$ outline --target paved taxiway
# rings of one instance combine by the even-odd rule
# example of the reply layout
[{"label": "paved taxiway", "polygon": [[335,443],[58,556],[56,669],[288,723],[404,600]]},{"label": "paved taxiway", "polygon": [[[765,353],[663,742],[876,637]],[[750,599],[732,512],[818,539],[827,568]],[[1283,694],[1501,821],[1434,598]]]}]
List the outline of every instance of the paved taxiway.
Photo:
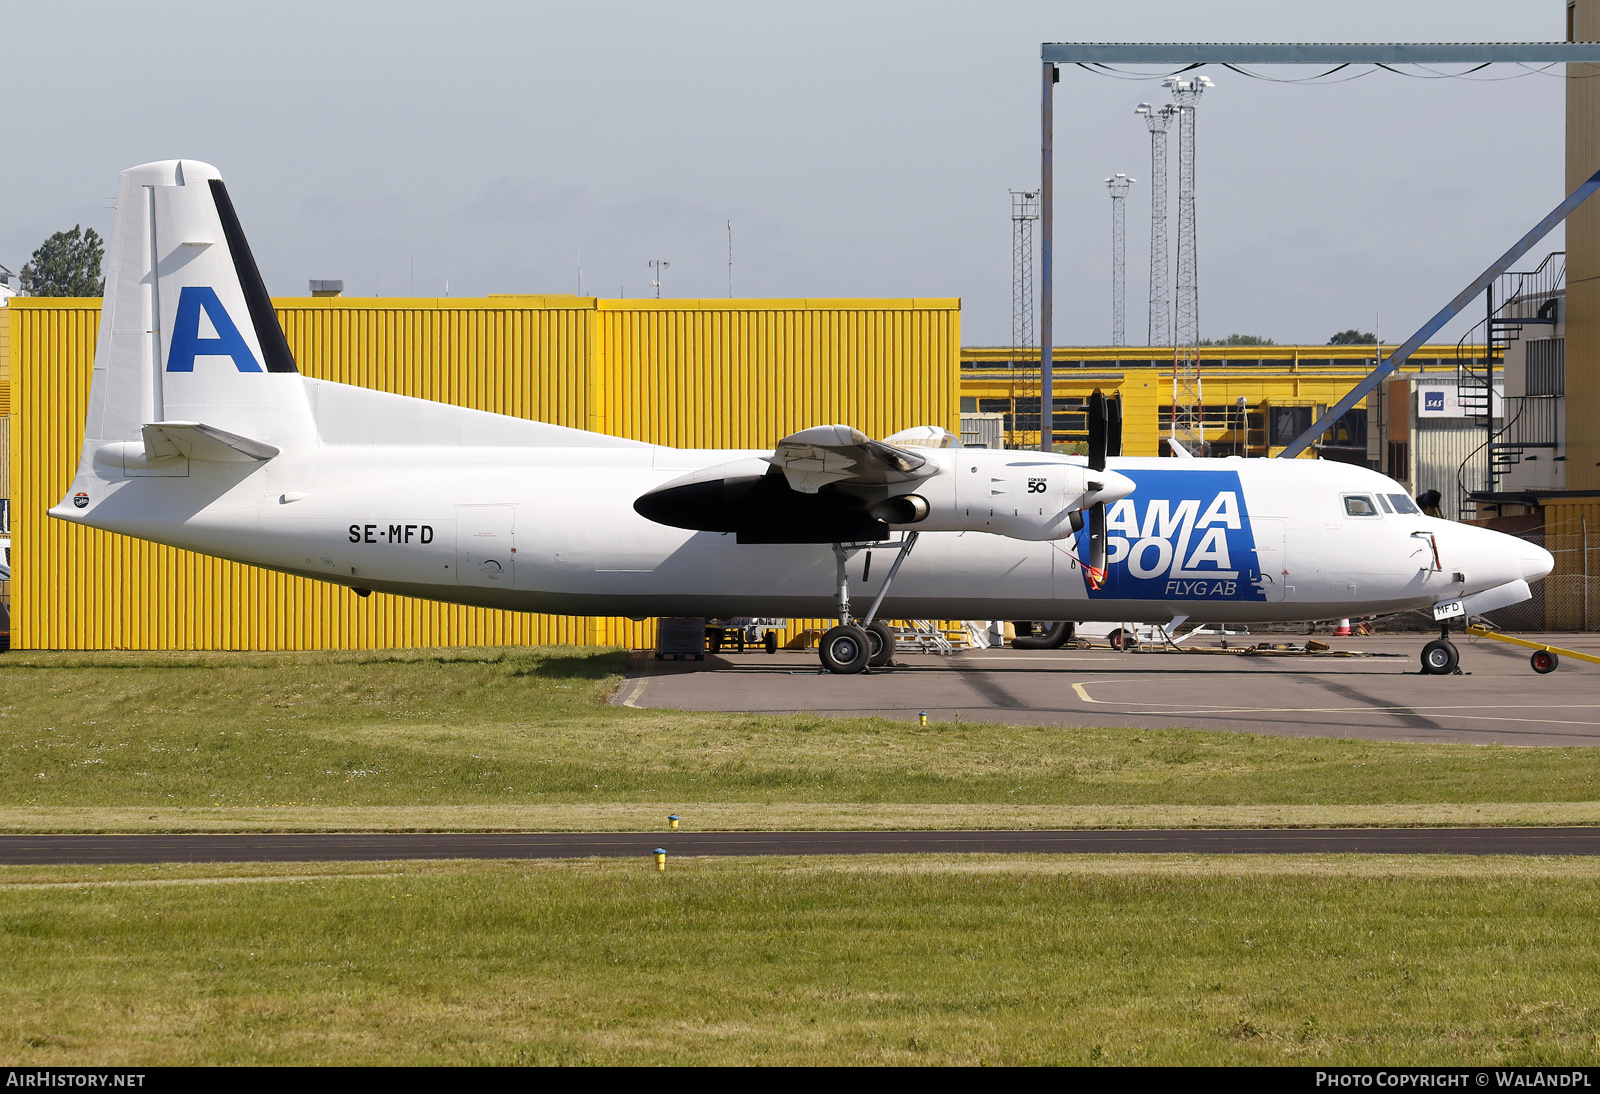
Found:
[{"label": "paved taxiway", "polygon": [[[1600,666],[1567,658],[1555,673],[1541,677],[1530,669],[1527,650],[1487,640],[1458,639],[1463,676],[1420,676],[1417,656],[1428,634],[1347,639],[1318,637],[1339,649],[1393,657],[1254,657],[1222,653],[1120,653],[1107,648],[1057,651],[983,650],[944,656],[900,654],[897,667],[856,676],[821,675],[815,652],[731,654],[695,662],[658,661],[641,654],[615,701],[637,707],[914,718],[922,711],[939,720],[996,721],[1030,725],[1172,727],[1385,740],[1544,745],[1600,745]],[[1600,634],[1564,634],[1541,640],[1600,656]],[[1257,635],[1231,642],[1304,642],[1299,635]]]},{"label": "paved taxiway", "polygon": [[1113,854],[1327,854],[1600,855],[1600,827],[1543,828],[1215,829],[1016,831],[916,831],[637,833],[424,833],[32,835],[0,835],[0,865],[278,861],[374,861],[430,859],[530,859],[647,856],[660,846],[671,856],[707,856],[996,853]]}]

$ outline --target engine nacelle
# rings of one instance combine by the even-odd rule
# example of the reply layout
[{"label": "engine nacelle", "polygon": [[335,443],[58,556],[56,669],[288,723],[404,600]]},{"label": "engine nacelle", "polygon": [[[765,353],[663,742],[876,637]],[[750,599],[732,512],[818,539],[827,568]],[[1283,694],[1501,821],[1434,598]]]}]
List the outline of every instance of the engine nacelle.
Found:
[{"label": "engine nacelle", "polygon": [[741,543],[816,543],[885,540],[894,530],[981,531],[1032,541],[1063,539],[1083,525],[1082,513],[1098,502],[1117,500],[1133,491],[1132,481],[1112,471],[1092,471],[1076,460],[1051,454],[981,449],[918,450],[929,473],[894,485],[835,483],[809,493],[792,489],[781,470],[756,457],[695,471],[656,488],[634,500],[634,510],[657,523],[698,530],[737,533]]},{"label": "engine nacelle", "polygon": [[1011,450],[964,449],[930,454],[940,464],[938,472],[869,507],[872,513],[894,528],[934,531],[982,531],[1034,542],[1066,538],[1083,525],[1083,513],[1098,502],[1113,502],[1133,492],[1134,482],[1111,470],[1092,471],[1081,462],[1061,455]]}]

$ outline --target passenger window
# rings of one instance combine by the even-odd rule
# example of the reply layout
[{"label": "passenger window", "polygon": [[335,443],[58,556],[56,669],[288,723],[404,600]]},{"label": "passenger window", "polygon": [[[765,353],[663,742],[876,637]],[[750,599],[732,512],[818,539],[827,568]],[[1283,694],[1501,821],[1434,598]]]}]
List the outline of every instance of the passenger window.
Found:
[{"label": "passenger window", "polygon": [[1408,495],[1402,493],[1386,495],[1397,513],[1407,515],[1422,515],[1420,510],[1415,503]]},{"label": "passenger window", "polygon": [[1371,498],[1364,495],[1348,495],[1343,498],[1346,514],[1355,517],[1372,517],[1381,515]]},{"label": "passenger window", "polygon": [[1380,494],[1375,496],[1379,504],[1385,513],[1393,514],[1394,510],[1389,502],[1384,495]]}]

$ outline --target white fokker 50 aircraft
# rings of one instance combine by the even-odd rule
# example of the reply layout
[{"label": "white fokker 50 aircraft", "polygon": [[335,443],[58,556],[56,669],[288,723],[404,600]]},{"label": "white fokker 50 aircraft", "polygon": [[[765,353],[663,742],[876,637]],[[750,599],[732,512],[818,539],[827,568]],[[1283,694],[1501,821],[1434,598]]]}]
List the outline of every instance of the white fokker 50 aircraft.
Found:
[{"label": "white fokker 50 aircraft", "polygon": [[[1513,537],[1422,515],[1398,483],[1368,470],[1326,461],[1218,459],[1107,459],[1120,431],[1098,400],[1090,457],[965,448],[943,428],[916,427],[877,442],[844,425],[819,425],[783,439],[772,452],[674,449],[299,376],[218,171],[185,159],[146,164],[122,172],[82,456],[74,482],[52,517],[370,592],[525,611],[588,615],[840,617],[821,643],[823,665],[844,673],[889,660],[881,617],[1238,622],[1321,619],[1431,608],[1441,624],[1529,598],[1529,583],[1553,569],[1549,553]],[[1444,636],[1423,650],[1424,671],[1451,672],[1457,652]],[[896,551],[893,563],[877,581],[869,573],[872,545]],[[851,616],[850,583],[874,597],[864,620]]]}]

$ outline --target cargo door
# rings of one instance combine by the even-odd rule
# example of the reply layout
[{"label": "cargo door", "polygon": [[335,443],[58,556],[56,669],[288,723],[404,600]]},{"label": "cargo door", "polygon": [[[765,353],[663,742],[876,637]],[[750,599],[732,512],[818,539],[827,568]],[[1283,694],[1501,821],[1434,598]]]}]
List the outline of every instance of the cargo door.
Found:
[{"label": "cargo door", "polygon": [[1287,557],[1287,530],[1285,521],[1271,518],[1251,518],[1250,525],[1254,540],[1259,585],[1268,603],[1296,600],[1293,590],[1295,577],[1290,569]]},{"label": "cargo door", "polygon": [[457,580],[460,585],[486,587],[513,588],[515,583],[514,507],[507,505],[472,505],[458,507],[457,530]]}]

